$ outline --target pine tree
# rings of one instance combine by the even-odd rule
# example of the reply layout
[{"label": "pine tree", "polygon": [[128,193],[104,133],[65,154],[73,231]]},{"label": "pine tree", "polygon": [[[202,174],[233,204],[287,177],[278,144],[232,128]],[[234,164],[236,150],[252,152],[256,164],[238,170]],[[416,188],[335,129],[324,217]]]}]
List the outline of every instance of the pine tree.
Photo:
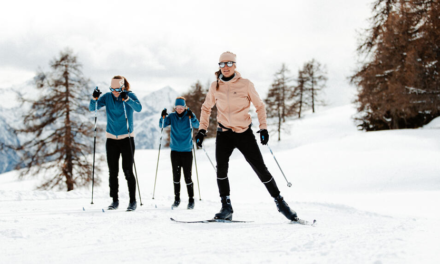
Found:
[{"label": "pine tree", "polygon": [[311,61],[306,63],[303,68],[302,73],[302,77],[305,82],[306,90],[309,97],[308,98],[313,113],[315,113],[315,106],[319,104],[326,105],[324,101],[319,99],[320,92],[324,89],[327,80],[325,67],[318,62],[313,59]]},{"label": "pine tree", "polygon": [[294,88],[293,92],[290,95],[289,99],[294,101],[293,102],[290,107],[291,108],[289,112],[297,112],[298,114],[298,118],[301,118],[301,114],[304,109],[308,106],[308,102],[306,100],[306,84],[308,80],[305,76],[303,71],[299,69],[298,73],[298,77],[296,80],[297,84]]},{"label": "pine tree", "polygon": [[290,71],[283,63],[281,69],[275,73],[275,78],[268,92],[266,99],[264,100],[266,105],[266,113],[268,118],[276,118],[276,130],[278,134],[278,141],[282,140],[281,139],[282,123],[286,122],[286,117],[292,116],[295,112],[295,108],[291,107],[291,103],[289,99],[293,97],[291,95],[292,91],[292,87],[290,84],[291,79],[287,76]]},{"label": "pine tree", "polygon": [[[24,118],[24,126],[16,131],[21,134],[32,135],[32,139],[22,144],[19,149],[23,152],[22,159],[16,168],[25,167],[20,174],[22,176],[29,173],[36,174],[43,172],[50,175],[39,188],[44,189],[50,189],[57,186],[59,189],[66,188],[69,192],[77,186],[84,186],[91,183],[92,171],[92,165],[86,157],[93,152],[93,138],[94,124],[86,117],[89,115],[88,106],[90,95],[89,81],[82,76],[81,65],[70,49],[60,52],[60,57],[54,59],[50,64],[52,71],[47,73],[39,72],[35,79],[36,86],[41,93],[39,98],[25,98],[22,94],[20,98],[22,102],[31,106]],[[99,165],[95,169],[95,174],[99,173]],[[99,182],[96,177],[95,184]]]},{"label": "pine tree", "polygon": [[358,48],[359,55],[365,56],[367,61],[363,63],[360,69],[352,76],[351,81],[359,87],[358,96],[356,102],[358,106],[358,115],[355,119],[359,127],[368,131],[373,130],[408,128],[421,126],[440,114],[439,102],[440,100],[439,79],[437,66],[440,53],[439,40],[439,1],[419,0],[410,1],[396,0],[377,0],[373,8],[372,27],[366,31],[362,43]]}]

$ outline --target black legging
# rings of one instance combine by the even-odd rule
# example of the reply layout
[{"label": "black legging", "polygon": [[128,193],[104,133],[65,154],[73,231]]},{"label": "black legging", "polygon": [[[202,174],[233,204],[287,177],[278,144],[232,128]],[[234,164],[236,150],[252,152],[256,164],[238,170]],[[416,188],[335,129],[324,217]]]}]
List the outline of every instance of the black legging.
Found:
[{"label": "black legging", "polygon": [[249,163],[260,179],[265,185],[272,197],[277,197],[280,193],[274,179],[266,167],[256,140],[251,128],[242,133],[235,133],[231,131],[217,132],[216,145],[217,176],[217,180],[220,196],[230,196],[230,189],[228,177],[229,159],[234,149],[237,148],[244,156],[247,162]]},{"label": "black legging", "polygon": [[125,175],[127,181],[130,199],[130,203],[136,201],[136,182],[133,171],[133,158],[135,149],[134,138],[130,138],[131,140],[131,145],[133,149],[133,153],[131,153],[130,148],[130,143],[129,138],[119,140],[111,139],[107,139],[106,146],[107,161],[109,169],[109,176],[110,196],[114,200],[118,200],[118,192],[119,186],[118,181],[119,163],[119,159],[122,154],[122,168]]},{"label": "black legging", "polygon": [[192,161],[193,157],[192,152],[183,152],[171,151],[171,160],[173,171],[173,178],[175,198],[176,200],[180,199],[180,190],[181,168],[183,168],[184,177],[187,187],[189,199],[193,199],[194,195],[194,185],[191,178],[192,170]]}]

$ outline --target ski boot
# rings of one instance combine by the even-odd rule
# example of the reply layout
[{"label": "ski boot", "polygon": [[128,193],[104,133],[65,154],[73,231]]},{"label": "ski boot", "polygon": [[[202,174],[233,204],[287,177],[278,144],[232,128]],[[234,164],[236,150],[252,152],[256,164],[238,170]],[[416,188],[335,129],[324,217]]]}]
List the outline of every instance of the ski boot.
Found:
[{"label": "ski boot", "polygon": [[233,210],[231,204],[230,197],[228,196],[223,196],[222,198],[221,196],[222,207],[219,213],[215,214],[215,215],[214,219],[231,220],[232,220],[233,212]]},{"label": "ski boot", "polygon": [[189,201],[187,208],[189,210],[190,210],[194,209],[195,203],[194,204],[194,199],[192,198],[190,198]]},{"label": "ski boot", "polygon": [[108,210],[115,210],[117,209],[119,205],[119,201],[117,200],[115,200],[111,203],[112,204],[108,206]]},{"label": "ski boot", "polygon": [[127,208],[127,211],[132,211],[136,210],[137,206],[137,202],[135,201],[131,202],[130,202]]},{"label": "ski boot", "polygon": [[278,211],[283,214],[286,218],[292,221],[297,221],[298,219],[297,215],[295,211],[291,210],[287,203],[286,203],[281,195],[277,196],[279,197],[274,198]]},{"label": "ski boot", "polygon": [[172,207],[172,209],[176,208],[180,205],[180,201],[182,200],[178,199],[175,199],[175,200],[171,207]]}]

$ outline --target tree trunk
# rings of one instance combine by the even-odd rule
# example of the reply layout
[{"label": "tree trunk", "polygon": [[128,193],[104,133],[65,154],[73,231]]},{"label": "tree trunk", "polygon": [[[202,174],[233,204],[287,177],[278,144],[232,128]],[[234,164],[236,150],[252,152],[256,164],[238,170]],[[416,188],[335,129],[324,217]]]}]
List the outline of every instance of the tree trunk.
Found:
[{"label": "tree trunk", "polygon": [[278,141],[282,140],[281,139],[281,135],[280,137],[281,131],[281,125],[282,119],[281,114],[279,109],[278,112],[279,113],[278,116],[279,120],[278,121]]},{"label": "tree trunk", "polygon": [[300,91],[300,98],[299,107],[298,118],[301,118],[302,107],[303,101],[303,86],[301,86]]},{"label": "tree trunk", "polygon": [[315,96],[314,85],[314,76],[312,76],[311,79],[311,89],[312,95],[311,93],[312,97],[312,112],[315,113],[315,101],[314,94]]},{"label": "tree trunk", "polygon": [[[71,130],[70,111],[69,98],[70,100],[69,87],[69,81],[68,74],[65,74],[66,88],[66,96],[65,100],[66,106],[65,131],[65,136],[64,140],[65,146],[65,158],[64,171],[66,179],[67,191],[70,191],[74,189],[73,178],[72,149],[72,135]],[[66,66],[66,73],[68,72],[67,65]]]}]

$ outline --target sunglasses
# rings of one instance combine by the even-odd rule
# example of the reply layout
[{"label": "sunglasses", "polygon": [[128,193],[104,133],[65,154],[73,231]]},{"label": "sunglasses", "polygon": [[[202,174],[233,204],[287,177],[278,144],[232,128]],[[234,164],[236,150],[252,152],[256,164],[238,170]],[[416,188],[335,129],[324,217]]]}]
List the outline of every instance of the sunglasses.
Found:
[{"label": "sunglasses", "polygon": [[122,89],[123,86],[119,87],[121,88],[116,88],[109,87],[110,91],[111,91],[114,92],[112,91],[120,92],[124,89]]},{"label": "sunglasses", "polygon": [[178,110],[183,110],[186,108],[183,106],[176,106],[175,109]]},{"label": "sunglasses", "polygon": [[224,68],[226,64],[228,67],[232,67],[235,62],[234,61],[230,61],[228,62],[220,62],[219,65],[220,68]]}]

